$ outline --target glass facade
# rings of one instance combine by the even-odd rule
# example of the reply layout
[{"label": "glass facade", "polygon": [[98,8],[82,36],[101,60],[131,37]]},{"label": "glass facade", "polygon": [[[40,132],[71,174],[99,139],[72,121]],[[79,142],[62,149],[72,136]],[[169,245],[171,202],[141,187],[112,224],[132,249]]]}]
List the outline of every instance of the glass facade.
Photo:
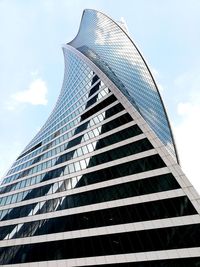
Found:
[{"label": "glass facade", "polygon": [[78,34],[70,44],[76,48],[93,61],[109,77],[133,104],[141,114],[160,139],[177,159],[177,155],[172,134],[164,107],[156,85],[150,72],[145,62],[137,48],[127,34],[118,24],[100,12],[97,12],[93,10],[86,10],[83,15]]},{"label": "glass facade", "polygon": [[17,266],[35,266],[40,263],[46,266],[99,266],[200,266],[199,238],[200,230],[200,220],[197,202],[198,198],[179,167],[174,141],[165,110],[154,80],[142,56],[125,31],[115,22],[105,15],[95,10],[85,10],[83,15],[79,32],[75,39],[63,47],[65,70],[62,88],[55,106],[46,123],[18,157],[2,180],[0,186],[0,265]]}]

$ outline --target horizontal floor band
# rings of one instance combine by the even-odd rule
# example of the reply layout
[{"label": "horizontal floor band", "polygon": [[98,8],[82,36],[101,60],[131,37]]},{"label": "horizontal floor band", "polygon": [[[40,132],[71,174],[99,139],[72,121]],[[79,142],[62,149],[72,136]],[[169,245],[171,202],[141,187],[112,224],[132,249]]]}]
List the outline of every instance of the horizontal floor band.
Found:
[{"label": "horizontal floor band", "polygon": [[0,226],[10,225],[27,222],[45,219],[54,218],[69,215],[97,210],[116,207],[118,206],[122,206],[141,203],[149,202],[151,201],[165,199],[176,197],[185,196],[184,190],[180,189],[176,189],[174,190],[166,191],[155,193],[138,196],[122,199],[105,202],[98,203],[84,206],[77,207],[69,209],[66,209],[58,211],[35,215],[23,217],[18,219],[14,219],[5,221],[0,221]]},{"label": "horizontal floor band", "polygon": [[[90,168],[88,169],[87,168],[84,170],[88,170],[91,169],[94,171],[98,170],[117,165],[131,161],[132,161],[157,154],[155,149],[151,149],[146,151],[135,154],[115,160],[101,164],[98,165]],[[44,196],[16,203],[9,204],[4,206],[0,210],[8,209],[21,206],[23,205],[35,203],[42,201],[46,201],[46,200],[73,194],[80,192],[82,192],[83,189],[79,188],[77,188],[70,190],[59,193],[55,193],[53,196],[51,195]],[[73,176],[78,176],[83,174],[83,172],[82,171],[78,171],[73,173]],[[67,165],[65,164],[67,163],[63,163],[62,166],[58,166],[61,167]],[[88,171],[84,172],[84,173],[88,173],[86,172]]]},{"label": "horizontal floor band", "polygon": [[[145,136],[144,134],[140,134],[136,136],[135,136],[109,146],[106,146],[106,147],[86,154],[78,157],[72,160],[66,161],[67,164],[73,163],[75,161],[84,159],[86,157],[92,157],[95,155],[97,155],[125,145],[141,140],[145,138]],[[32,185],[31,185],[27,187],[23,188],[13,191],[8,192],[3,194],[0,194],[0,198],[12,195],[17,193],[22,192],[36,188],[41,187],[41,186],[53,183],[53,179],[51,180],[50,180]],[[64,152],[61,153],[55,156],[60,156],[66,153]],[[93,139],[95,140],[91,140],[92,142],[97,140]],[[45,170],[48,172],[48,169]],[[57,179],[60,178],[59,176]],[[98,138],[97,141],[99,140]],[[80,148],[80,145],[79,146]]]},{"label": "horizontal floor band", "polygon": [[[16,180],[14,180],[8,183],[2,184],[1,183],[0,188],[4,187],[8,185],[10,185],[14,183],[22,181],[35,176],[35,174],[30,174],[32,175],[28,175],[25,177],[20,178]],[[125,110],[122,111],[105,120],[104,122],[106,123],[111,121],[127,113]],[[67,143],[73,139],[75,138],[73,137],[78,137],[83,134],[89,131],[88,130],[87,128],[86,130],[68,139],[53,147],[53,148],[57,148],[58,146],[66,143],[66,141],[68,142]],[[111,132],[115,130],[115,129],[119,129],[124,126],[127,125],[127,127],[131,125],[135,125],[136,123],[133,121],[130,122],[114,129],[108,132]],[[105,124],[99,123],[90,128],[90,130],[94,130],[97,127],[104,125]],[[74,149],[74,148],[79,146],[80,145],[72,147],[67,151],[70,151]],[[32,158],[33,159],[44,153],[41,153]],[[46,152],[50,151],[52,148],[49,149],[44,151]],[[77,128],[77,125],[76,126],[70,129],[70,131],[74,128]],[[7,176],[4,177],[5,179],[12,175],[14,174]],[[61,135],[63,135],[67,133],[68,131],[66,131],[66,132]],[[79,127],[82,124],[78,125],[78,126]],[[114,106],[112,105],[109,106],[110,109],[110,106]],[[42,172],[38,173],[41,174],[41,173]],[[124,128],[126,128],[125,126]]]},{"label": "horizontal floor band", "polygon": [[200,257],[200,246],[195,248],[175,249],[159,251],[155,251],[136,253],[123,254],[103,256],[90,257],[61,260],[41,262],[25,263],[4,265],[2,266],[9,267],[53,267],[57,266],[62,267],[89,266],[94,265],[92,266],[97,266],[101,267],[101,265],[106,264],[115,264],[122,263],[141,262],[145,261],[149,262],[157,260],[180,259]]},{"label": "horizontal floor band", "polygon": [[0,247],[10,246],[17,245],[33,243],[47,242],[58,240],[62,240],[78,238],[91,236],[95,236],[111,234],[118,233],[138,231],[162,228],[177,226],[195,224],[200,224],[200,218],[199,213],[195,215],[183,216],[156,220],[146,221],[116,225],[93,228],[66,232],[56,233],[52,234],[35,236],[31,237],[27,237],[15,239],[5,240],[0,241]]}]

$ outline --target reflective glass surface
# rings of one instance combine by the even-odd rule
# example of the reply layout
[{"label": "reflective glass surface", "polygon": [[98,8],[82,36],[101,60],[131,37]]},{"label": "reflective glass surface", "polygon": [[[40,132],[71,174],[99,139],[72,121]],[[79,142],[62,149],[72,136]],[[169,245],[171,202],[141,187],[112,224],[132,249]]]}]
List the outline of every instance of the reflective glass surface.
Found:
[{"label": "reflective glass surface", "polygon": [[[34,221],[6,226],[0,228],[0,240],[7,239],[11,239],[31,236],[40,235],[84,229],[98,227],[121,224],[135,222],[152,220],[196,214],[196,211],[187,197],[178,197],[176,198],[166,199],[124,206],[107,209],[86,212],[65,216],[41,220],[39,222],[38,220]],[[43,225],[39,228],[38,225]]]},{"label": "reflective glass surface", "polygon": [[[190,224],[192,225],[179,226],[156,229],[120,233],[96,236],[93,236],[55,241],[36,243],[0,248],[0,264],[11,264],[31,262],[54,260],[63,259],[78,258],[109,255],[115,255],[125,253],[133,253],[151,251],[159,251],[189,247],[200,247],[200,241],[199,237],[200,233],[200,224]],[[175,266],[173,260],[170,266]]]},{"label": "reflective glass surface", "polygon": [[172,154],[176,157],[175,147],[172,134],[164,107],[156,85],[148,68],[142,56],[127,34],[119,27],[119,25],[102,13],[94,10],[85,10],[82,19],[78,34],[75,39],[68,44],[76,48],[96,64],[116,85],[128,98],[141,114],[149,125]]}]

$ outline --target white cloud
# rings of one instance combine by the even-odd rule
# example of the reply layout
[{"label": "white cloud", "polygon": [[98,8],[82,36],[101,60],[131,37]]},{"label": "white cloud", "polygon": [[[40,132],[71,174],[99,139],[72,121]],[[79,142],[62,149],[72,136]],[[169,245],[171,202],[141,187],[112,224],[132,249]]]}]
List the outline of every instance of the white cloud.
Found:
[{"label": "white cloud", "polygon": [[[17,109],[15,108],[19,108],[19,106],[21,103],[34,105],[47,105],[48,101],[47,98],[47,94],[48,90],[46,84],[42,79],[38,78],[31,82],[27,90],[25,90],[19,91],[11,95],[11,99],[9,101],[5,102],[4,108],[9,111],[13,111]],[[23,106],[20,107],[23,108]]]},{"label": "white cloud", "polygon": [[[20,91],[16,93],[11,96],[13,100],[17,103],[28,103],[34,105],[46,105],[48,101],[47,100],[46,95],[47,97],[47,87],[45,82],[41,79],[36,79],[30,84],[28,89],[26,90]],[[9,109],[11,109],[12,105],[11,104]]]},{"label": "white cloud", "polygon": [[190,97],[190,101],[188,102],[179,103],[177,107],[177,111],[180,116],[180,122],[174,127],[174,131],[178,150],[180,158],[181,165],[188,178],[200,194],[200,184],[199,167],[200,163],[199,159],[200,143],[200,122],[199,118],[200,112],[200,92],[193,92]]}]

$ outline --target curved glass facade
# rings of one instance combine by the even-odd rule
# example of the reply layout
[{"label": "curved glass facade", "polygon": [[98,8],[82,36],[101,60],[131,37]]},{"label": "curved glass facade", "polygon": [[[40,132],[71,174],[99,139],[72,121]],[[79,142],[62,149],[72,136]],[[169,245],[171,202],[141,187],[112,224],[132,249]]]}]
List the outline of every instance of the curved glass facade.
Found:
[{"label": "curved glass facade", "polygon": [[[0,184],[0,265],[7,266],[95,266],[164,266],[200,266],[200,246],[199,235],[200,231],[199,198],[178,165],[166,148],[172,140],[167,120],[159,95],[146,66],[133,44],[129,43],[119,51],[118,35],[128,36],[113,22],[100,12],[89,10],[84,13],[79,34],[71,44],[63,46],[65,69],[63,85],[54,109],[45,124],[12,165]],[[82,35],[88,31],[87,45],[78,46],[82,39],[83,44],[87,39]],[[155,127],[155,133],[148,126]],[[118,37],[114,41],[115,33]],[[135,70],[135,76],[131,75]]]},{"label": "curved glass facade", "polygon": [[105,72],[108,76],[126,96],[137,109],[160,139],[167,147],[168,149],[175,157],[178,160],[172,134],[165,110],[157,87],[145,62],[137,48],[126,33],[118,24],[102,13],[94,10],[86,10],[83,14],[78,34],[74,40],[68,43],[80,51],[96,64],[101,70]]}]

